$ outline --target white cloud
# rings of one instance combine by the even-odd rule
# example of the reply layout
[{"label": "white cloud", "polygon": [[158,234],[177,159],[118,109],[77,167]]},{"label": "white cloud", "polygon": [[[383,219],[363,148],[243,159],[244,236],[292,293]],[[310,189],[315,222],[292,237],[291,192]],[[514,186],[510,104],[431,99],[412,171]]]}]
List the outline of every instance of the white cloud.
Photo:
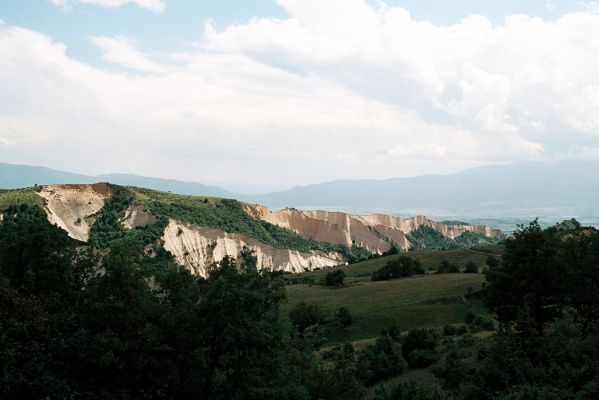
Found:
[{"label": "white cloud", "polygon": [[79,3],[84,4],[97,5],[108,8],[118,8],[126,4],[136,4],[138,7],[147,9],[156,12],[163,12],[165,8],[165,3],[161,0],[50,0],[53,4],[62,8],[67,9]]},{"label": "white cloud", "polygon": [[158,73],[157,72],[164,72],[166,67],[153,62],[144,54],[137,49],[134,41],[124,37],[115,37],[93,36],[89,38],[91,42],[103,51],[103,59],[108,62],[128,68],[135,69],[141,71]]},{"label": "white cloud", "polygon": [[0,126],[11,127],[2,131],[2,138],[12,143],[10,152],[0,149],[0,157],[7,160],[23,153],[40,163],[85,172],[132,171],[145,174],[215,182],[248,182],[291,185],[338,178],[378,178],[454,170],[487,163],[550,158],[562,153],[582,157],[594,154],[592,142],[599,140],[599,41],[599,16],[586,12],[570,13],[553,22],[521,15],[509,17],[497,26],[483,16],[471,15],[455,25],[443,27],[414,19],[404,8],[385,6],[372,7],[360,0],[278,0],[290,15],[283,19],[257,18],[219,30],[207,24],[202,39],[185,52],[165,55],[168,65],[156,62],[130,38],[96,36],[89,39],[102,50],[104,60],[128,69],[127,73],[92,67],[66,56],[65,47],[36,32],[0,25]]}]

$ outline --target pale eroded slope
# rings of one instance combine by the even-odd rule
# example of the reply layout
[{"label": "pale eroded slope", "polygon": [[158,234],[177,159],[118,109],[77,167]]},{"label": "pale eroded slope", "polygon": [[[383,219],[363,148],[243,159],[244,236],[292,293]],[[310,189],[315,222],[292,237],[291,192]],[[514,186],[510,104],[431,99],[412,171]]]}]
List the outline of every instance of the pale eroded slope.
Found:
[{"label": "pale eroded slope", "polygon": [[73,238],[82,241],[87,241],[89,238],[89,231],[95,220],[95,216],[103,207],[106,199],[112,196],[112,191],[110,186],[104,183],[99,183],[95,184],[59,185],[50,185],[44,186],[38,194],[45,199],[45,210],[47,214],[49,222],[56,225],[64,230]]},{"label": "pale eroded slope", "polygon": [[344,263],[339,254],[327,254],[317,251],[309,253],[300,252],[296,250],[275,248],[251,237],[235,233],[229,233],[216,229],[198,226],[178,221],[171,220],[165,230],[163,238],[165,249],[173,255],[179,264],[183,265],[194,273],[206,277],[208,266],[213,262],[222,260],[225,256],[238,257],[244,246],[256,251],[258,269],[279,270],[290,272],[302,272],[306,270],[335,266]]},{"label": "pale eroded slope", "polygon": [[246,207],[246,211],[255,218],[263,220],[292,230],[303,236],[314,240],[340,244],[350,247],[354,245],[364,248],[374,253],[381,254],[390,249],[393,241],[403,249],[408,249],[412,246],[406,235],[422,226],[428,226],[450,239],[454,239],[465,232],[469,231],[483,234],[488,237],[498,237],[502,235],[500,231],[484,226],[456,225],[450,225],[433,221],[423,216],[418,216],[406,218],[380,214],[357,216],[341,212],[321,211],[323,210],[304,211],[291,208],[271,212],[265,207],[255,205]]}]

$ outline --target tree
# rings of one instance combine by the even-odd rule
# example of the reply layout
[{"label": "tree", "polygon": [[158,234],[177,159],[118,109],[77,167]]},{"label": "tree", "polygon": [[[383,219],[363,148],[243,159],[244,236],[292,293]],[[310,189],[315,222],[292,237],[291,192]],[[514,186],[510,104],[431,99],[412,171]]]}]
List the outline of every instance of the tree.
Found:
[{"label": "tree", "polygon": [[289,313],[289,317],[293,326],[295,327],[298,332],[303,333],[306,328],[312,325],[320,324],[324,323],[324,315],[318,306],[312,304],[308,304],[304,302],[300,302],[293,307]]},{"label": "tree", "polygon": [[499,320],[505,323],[513,321],[519,321],[524,322],[528,317],[532,320],[537,331],[542,332],[544,325],[559,316],[564,306],[565,280],[567,273],[567,268],[560,258],[559,251],[561,240],[557,237],[555,229],[551,228],[543,231],[536,220],[527,227],[522,226],[515,232],[513,238],[506,240],[506,252],[500,265],[488,271],[487,276],[486,299],[490,310],[497,313]]},{"label": "tree", "polygon": [[475,262],[469,261],[470,262],[466,263],[465,268],[463,272],[466,273],[479,273],[479,269],[477,264]]},{"label": "tree", "polygon": [[418,329],[411,329],[403,339],[402,344],[402,352],[403,356],[407,361],[409,366],[415,368],[426,367],[433,363],[438,357],[436,349],[440,339],[440,335],[435,329]]},{"label": "tree", "polygon": [[337,314],[338,319],[342,326],[348,326],[352,324],[352,319],[351,315],[349,311],[346,307],[340,307]]},{"label": "tree", "polygon": [[324,278],[321,279],[320,284],[324,286],[344,287],[344,280],[346,276],[345,271],[336,269],[338,270],[328,271]]},{"label": "tree", "polygon": [[257,260],[256,251],[253,249],[251,249],[244,245],[240,254],[240,267],[247,270],[257,270]]},{"label": "tree", "polygon": [[375,344],[368,347],[359,354],[357,362],[357,373],[359,378],[366,384],[373,384],[381,380],[387,379],[398,375],[404,371],[406,367],[406,363],[402,356],[401,350],[401,346],[395,342],[388,336],[385,335],[380,337],[376,340]]},{"label": "tree", "polygon": [[384,266],[372,273],[371,279],[374,281],[386,280],[412,276],[416,274],[424,274],[425,272],[420,261],[418,260],[413,260],[411,257],[403,256],[396,260],[390,261]]}]

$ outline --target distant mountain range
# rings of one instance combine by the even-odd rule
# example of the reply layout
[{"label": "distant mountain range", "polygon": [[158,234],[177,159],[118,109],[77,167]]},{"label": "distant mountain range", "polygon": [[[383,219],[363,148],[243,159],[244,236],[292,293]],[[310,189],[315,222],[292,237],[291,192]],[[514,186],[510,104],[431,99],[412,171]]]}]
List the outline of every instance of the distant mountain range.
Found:
[{"label": "distant mountain range", "polygon": [[254,196],[253,201],[274,208],[292,206],[310,208],[339,208],[352,212],[375,212],[436,215],[457,215],[475,217],[594,216],[599,216],[599,162],[562,162],[556,163],[525,162],[505,165],[485,166],[447,175],[431,175],[381,180],[341,180],[295,188],[285,191]]},{"label": "distant mountain range", "polygon": [[288,190],[251,196],[234,193],[218,187],[198,183],[145,177],[129,174],[113,174],[94,176],[74,174],[47,168],[0,163],[0,188],[14,188],[31,186],[35,184],[111,182],[117,184],[143,187],[183,194],[233,198],[274,208],[293,207],[311,209],[334,209],[357,213],[381,212],[408,215],[420,214],[446,216],[466,216],[474,218],[553,217],[559,218],[574,216],[599,216],[599,162],[564,162],[555,163],[529,162],[479,167],[447,175],[429,175],[381,180],[340,180],[293,188]]},{"label": "distant mountain range", "polygon": [[141,187],[182,194],[209,196],[227,198],[236,198],[240,196],[219,187],[201,184],[199,183],[139,176],[134,174],[107,174],[95,176],[71,173],[39,166],[17,165],[0,163],[0,188],[7,189],[22,188],[37,185],[68,183],[78,184],[83,183],[109,182],[115,184]]}]

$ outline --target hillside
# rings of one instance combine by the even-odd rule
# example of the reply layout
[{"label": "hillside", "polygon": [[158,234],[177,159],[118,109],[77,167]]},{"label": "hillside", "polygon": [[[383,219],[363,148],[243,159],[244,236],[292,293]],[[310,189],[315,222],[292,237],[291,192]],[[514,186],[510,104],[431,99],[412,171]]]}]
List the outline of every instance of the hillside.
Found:
[{"label": "hillside", "polygon": [[439,223],[422,216],[408,218],[380,215],[359,216],[319,211],[301,211],[290,209],[272,212],[263,207],[228,199],[179,195],[142,188],[99,183],[95,184],[69,184],[38,186],[30,189],[0,191],[0,211],[12,204],[26,203],[42,207],[46,213],[49,221],[64,230],[74,239],[102,248],[120,242],[140,247],[147,256],[155,256],[165,249],[178,263],[196,274],[206,276],[210,265],[228,256],[240,260],[245,252],[253,252],[256,256],[258,269],[281,270],[294,273],[346,264],[382,255],[411,249],[434,248],[456,248],[496,242],[502,238],[501,232],[487,227]]}]

